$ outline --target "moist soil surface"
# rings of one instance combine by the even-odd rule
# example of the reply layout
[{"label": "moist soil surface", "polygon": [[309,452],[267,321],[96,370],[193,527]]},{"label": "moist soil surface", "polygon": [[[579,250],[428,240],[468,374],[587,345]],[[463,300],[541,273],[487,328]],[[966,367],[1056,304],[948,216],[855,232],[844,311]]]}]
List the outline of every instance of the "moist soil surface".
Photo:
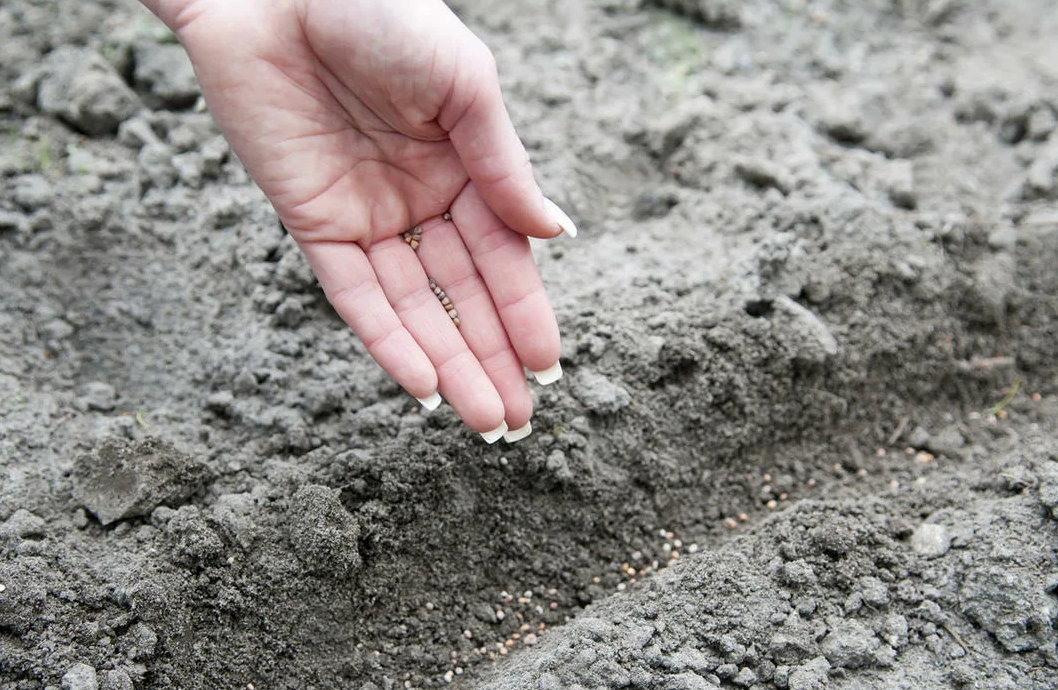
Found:
[{"label": "moist soil surface", "polygon": [[485,446],[446,406],[428,414],[386,378],[327,305],[305,263],[203,109],[190,65],[170,35],[140,7],[117,0],[5,0],[0,8],[0,689],[173,688],[659,688],[1050,688],[1058,684],[1058,40],[1058,7],[1050,0],[710,0],[460,1],[452,7],[495,51],[507,101],[545,191],[579,223],[581,235],[534,245],[563,333],[563,380],[535,391],[534,435],[516,445]]}]

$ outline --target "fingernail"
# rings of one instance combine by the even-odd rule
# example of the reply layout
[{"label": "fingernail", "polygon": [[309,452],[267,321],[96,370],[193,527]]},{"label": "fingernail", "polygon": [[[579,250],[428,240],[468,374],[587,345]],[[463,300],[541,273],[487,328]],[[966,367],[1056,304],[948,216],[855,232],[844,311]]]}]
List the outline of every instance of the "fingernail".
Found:
[{"label": "fingernail", "polygon": [[433,411],[441,404],[442,398],[439,393],[436,391],[426,398],[416,398],[423,408],[428,411]]},{"label": "fingernail", "polygon": [[509,431],[503,435],[503,438],[506,443],[514,443],[527,437],[532,433],[531,421],[528,422],[521,428]]},{"label": "fingernail", "polygon": [[560,362],[556,362],[553,366],[541,371],[531,371],[531,372],[538,383],[545,386],[558,381],[562,376],[562,370]]},{"label": "fingernail", "polygon": [[480,435],[485,442],[489,444],[492,444],[499,440],[508,430],[508,425],[502,421],[500,426],[493,430],[485,433],[480,433]]},{"label": "fingernail", "polygon": [[547,211],[552,220],[559,225],[563,232],[573,238],[577,236],[578,232],[577,227],[565,212],[560,209],[554,202],[545,197],[544,200]]}]

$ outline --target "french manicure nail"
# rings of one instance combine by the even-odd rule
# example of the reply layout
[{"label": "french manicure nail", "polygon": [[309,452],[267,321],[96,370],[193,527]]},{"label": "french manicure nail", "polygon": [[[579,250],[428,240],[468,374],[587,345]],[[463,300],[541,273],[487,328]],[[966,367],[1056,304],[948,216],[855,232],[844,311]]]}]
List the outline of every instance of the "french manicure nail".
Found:
[{"label": "french manicure nail", "polygon": [[501,425],[494,429],[488,432],[480,433],[480,435],[485,442],[489,444],[492,444],[499,440],[508,431],[508,427],[505,422],[501,422]]},{"label": "french manicure nail", "polygon": [[521,428],[509,431],[503,435],[503,438],[506,443],[514,443],[527,437],[532,433],[531,421],[528,422]]},{"label": "french manicure nail", "polygon": [[441,404],[442,400],[440,393],[436,391],[426,398],[416,398],[423,408],[428,411],[433,411]]},{"label": "french manicure nail", "polygon": [[562,376],[562,370],[560,362],[556,362],[553,366],[541,371],[531,371],[531,372],[538,383],[545,386],[558,381]]},{"label": "french manicure nail", "polygon": [[555,223],[559,225],[563,232],[564,232],[572,238],[576,237],[578,233],[577,227],[565,212],[560,209],[554,202],[545,197],[544,200],[548,214]]}]

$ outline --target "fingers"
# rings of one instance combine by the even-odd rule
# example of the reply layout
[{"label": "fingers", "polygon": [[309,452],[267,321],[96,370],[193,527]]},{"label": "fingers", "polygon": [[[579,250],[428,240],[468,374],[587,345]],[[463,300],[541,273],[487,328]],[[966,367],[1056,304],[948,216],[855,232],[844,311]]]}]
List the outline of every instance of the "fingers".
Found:
[{"label": "fingers", "polygon": [[[525,429],[532,415],[532,400],[521,362],[513,349],[489,291],[453,223],[439,220],[424,224],[421,244],[418,249],[418,257],[426,271],[458,314],[461,335],[491,380],[502,399],[505,412],[505,421],[511,430]],[[513,240],[524,243],[524,238],[508,231]]]},{"label": "fingers", "polygon": [[487,203],[506,226],[524,235],[550,239],[565,231],[572,236],[576,236],[576,226],[556,206],[545,199],[534,178],[527,152],[518,137],[503,101],[493,57],[484,45],[477,42],[478,49],[468,53],[468,59],[463,60],[452,93],[437,121],[445,128],[470,177]]},{"label": "fingers", "polygon": [[504,402],[478,357],[470,349],[456,325],[430,287],[427,275],[415,252],[399,236],[374,243],[367,252],[367,257],[393,310],[429,358],[436,372],[439,392],[453,407],[466,424],[484,435],[493,434],[497,438],[508,430],[504,425]]},{"label": "fingers", "polygon": [[365,345],[372,356],[393,379],[415,397],[428,400],[438,390],[438,379],[433,363],[409,331],[405,328],[379,283],[378,277],[361,248],[357,244],[340,242],[317,242],[304,244],[302,248],[329,301],[343,320],[348,324]]},{"label": "fingers", "polygon": [[559,366],[560,340],[558,326],[527,240],[509,229],[490,209],[474,184],[469,184],[451,206],[451,216],[492,299],[508,337],[521,363],[534,372],[541,383],[547,383],[557,379],[561,371]]}]

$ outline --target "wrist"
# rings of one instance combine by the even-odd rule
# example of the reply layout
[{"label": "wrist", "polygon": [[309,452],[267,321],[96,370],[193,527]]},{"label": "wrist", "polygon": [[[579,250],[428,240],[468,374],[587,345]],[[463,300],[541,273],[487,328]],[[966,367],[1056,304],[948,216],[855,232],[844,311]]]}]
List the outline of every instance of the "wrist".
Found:
[{"label": "wrist", "polygon": [[196,17],[201,15],[207,3],[203,0],[139,0],[143,5],[154,14],[168,27],[176,34]]}]

